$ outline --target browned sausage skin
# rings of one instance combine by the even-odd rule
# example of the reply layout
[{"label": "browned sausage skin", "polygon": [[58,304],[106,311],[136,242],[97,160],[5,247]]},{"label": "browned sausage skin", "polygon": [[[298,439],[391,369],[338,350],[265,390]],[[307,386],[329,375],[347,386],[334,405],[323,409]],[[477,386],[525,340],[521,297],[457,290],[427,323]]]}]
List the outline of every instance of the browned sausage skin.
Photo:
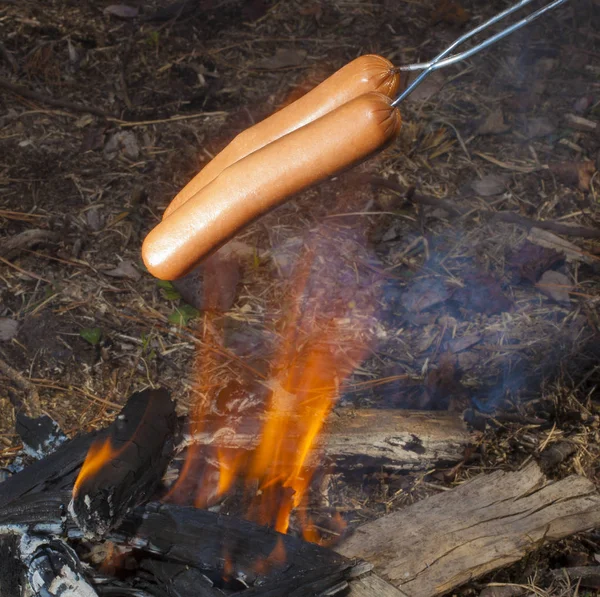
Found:
[{"label": "browned sausage skin", "polygon": [[185,275],[198,261],[221,245],[252,220],[280,204],[291,195],[362,160],[379,149],[396,136],[400,129],[401,119],[399,111],[391,105],[392,100],[387,96],[374,91],[353,99],[321,117],[270,143],[232,164],[182,206],[156,226],[145,239],[142,251],[144,261],[150,273],[159,278],[171,280]]},{"label": "browned sausage skin", "polygon": [[399,75],[393,71],[393,63],[378,55],[364,55],[347,64],[301,98],[239,134],[180,191],[164,212],[163,219],[167,217],[220,174],[223,170],[239,160],[279,138],[317,119],[354,98],[371,91],[377,91],[389,97],[394,97],[399,87]]}]

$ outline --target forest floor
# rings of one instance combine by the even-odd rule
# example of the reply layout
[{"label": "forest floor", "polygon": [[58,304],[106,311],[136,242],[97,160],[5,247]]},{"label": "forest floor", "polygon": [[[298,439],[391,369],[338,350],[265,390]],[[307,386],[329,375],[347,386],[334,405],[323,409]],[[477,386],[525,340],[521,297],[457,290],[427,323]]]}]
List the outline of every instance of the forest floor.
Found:
[{"label": "forest floor", "polygon": [[[248,227],[222,252],[215,268],[207,267],[176,284],[158,282],[144,269],[140,246],[172,198],[234,135],[303,93],[361,53],[378,53],[399,65],[428,60],[464,31],[506,7],[506,2],[384,0],[356,1],[191,0],[173,4],[152,0],[114,4],[75,0],[3,2],[0,12],[0,359],[11,368],[0,373],[0,462],[6,466],[21,448],[14,427],[15,406],[37,393],[42,408],[70,435],[107,424],[135,389],[166,386],[185,414],[195,395],[211,396],[231,382],[253,383],[270,375],[299,276],[294,271],[310,271],[301,293],[313,332],[321,321],[342,317],[369,342],[363,361],[342,384],[342,403],[356,407],[452,410],[482,430],[481,442],[454,470],[402,475],[378,473],[332,488],[333,502],[352,526],[436,492],[431,485],[450,487],[486,470],[513,469],[562,441],[573,447],[563,461],[549,467],[546,474],[557,479],[576,472],[600,484],[600,395],[600,4],[592,0],[569,3],[487,51],[431,76],[401,107],[404,125],[398,141],[359,167],[298,196]],[[600,533],[591,532],[541,549],[524,561],[464,587],[461,595],[476,594],[489,581],[533,586],[538,594],[575,594],[576,589],[557,582],[547,571],[561,566],[594,564],[600,557]]]}]

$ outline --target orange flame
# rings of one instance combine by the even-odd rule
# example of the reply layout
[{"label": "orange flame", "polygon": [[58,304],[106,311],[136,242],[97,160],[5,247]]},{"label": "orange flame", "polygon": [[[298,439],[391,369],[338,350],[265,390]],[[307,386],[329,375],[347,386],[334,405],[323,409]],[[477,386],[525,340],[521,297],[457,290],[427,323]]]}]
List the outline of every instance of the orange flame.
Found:
[{"label": "orange flame", "polygon": [[[322,258],[323,251],[309,250],[295,278],[280,327],[281,339],[277,358],[266,383],[270,393],[262,418],[263,422],[258,446],[250,455],[243,449],[221,448],[208,444],[191,446],[183,471],[167,499],[182,499],[195,487],[195,505],[205,507],[237,487],[244,490],[247,507],[246,518],[284,533],[289,530],[291,513],[302,504],[308,510],[308,493],[318,461],[315,457],[321,432],[328,416],[338,400],[340,387],[366,354],[367,348],[366,317],[354,317],[356,310],[356,289],[352,284],[358,276],[352,267],[344,290],[346,298],[330,301],[320,283],[325,269],[336,266]],[[194,408],[191,432],[212,435],[224,430],[236,432],[244,416],[218,405],[218,398],[211,403],[205,399],[211,392],[206,386],[209,373],[217,368],[213,352],[201,348],[197,354],[197,370],[200,387],[204,389],[203,398]],[[297,518],[306,540],[324,543],[323,532],[334,538],[344,528],[342,519],[327,523],[325,529],[316,525],[305,512],[299,512]],[[205,347],[208,340],[221,342],[223,335],[215,332],[215,319],[209,315],[205,319],[203,342]],[[280,543],[270,556],[257,564],[257,570],[269,567],[285,559],[284,544]]]},{"label": "orange flame", "polygon": [[96,475],[104,466],[108,462],[118,457],[122,450],[115,450],[111,444],[110,439],[95,441],[88,451],[85,459],[74,485],[73,491],[73,495],[76,496],[82,483],[86,480]]}]

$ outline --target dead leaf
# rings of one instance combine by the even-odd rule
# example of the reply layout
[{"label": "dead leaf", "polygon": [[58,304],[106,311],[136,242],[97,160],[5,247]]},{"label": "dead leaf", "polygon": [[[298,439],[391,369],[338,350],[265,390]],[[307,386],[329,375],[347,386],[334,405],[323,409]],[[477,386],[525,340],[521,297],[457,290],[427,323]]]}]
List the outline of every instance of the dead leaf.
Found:
[{"label": "dead leaf", "polygon": [[126,159],[135,160],[139,157],[139,148],[135,134],[131,131],[119,131],[111,136],[105,145],[104,150],[104,155],[107,160],[111,160],[121,153]]},{"label": "dead leaf", "polygon": [[589,191],[591,180],[596,171],[596,167],[593,161],[586,160],[581,162],[567,162],[553,163],[548,166],[551,172],[555,175],[558,180],[564,184],[573,186],[577,185],[580,190],[585,191]]},{"label": "dead leaf", "polygon": [[101,213],[99,208],[93,207],[86,212],[86,220],[88,225],[92,231],[97,232],[103,228],[104,224],[104,218]]},{"label": "dead leaf", "polygon": [[505,123],[504,117],[504,113],[501,107],[497,107],[492,111],[478,127],[475,132],[476,135],[488,135],[503,134],[510,130],[511,126]]},{"label": "dead leaf", "polygon": [[438,0],[437,4],[431,15],[432,24],[436,24],[440,22],[444,22],[451,25],[465,25],[470,19],[470,14],[460,3],[455,0]]},{"label": "dead leaf", "polygon": [[141,274],[135,267],[131,260],[122,260],[115,268],[111,270],[105,271],[103,273],[109,276],[117,278],[123,278],[135,280],[140,280]]},{"label": "dead leaf", "polygon": [[473,273],[465,276],[464,281],[464,287],[456,289],[452,295],[452,299],[460,304],[463,308],[490,315],[509,311],[512,306],[512,301],[505,296],[498,280],[489,274],[481,273]]},{"label": "dead leaf", "polygon": [[417,353],[422,353],[429,349],[433,343],[437,338],[439,334],[439,327],[435,325],[427,325],[420,329],[419,333],[415,348]]},{"label": "dead leaf", "polygon": [[15,337],[18,331],[19,323],[15,320],[11,318],[5,317],[0,317],[0,341],[8,341]]},{"label": "dead leaf", "polygon": [[184,277],[174,281],[173,285],[185,302],[201,311],[209,311],[226,312],[231,308],[235,301],[237,294],[237,289],[241,274],[241,258],[247,256],[248,245],[233,240],[204,261]]},{"label": "dead leaf", "polygon": [[574,288],[567,276],[559,272],[552,270],[547,270],[541,277],[536,286],[541,292],[558,303],[568,305],[570,304],[569,292]]},{"label": "dead leaf", "polygon": [[292,49],[278,48],[275,55],[264,59],[258,62],[255,67],[272,70],[297,66],[301,65],[305,61],[307,54],[306,50],[298,49]]},{"label": "dead leaf", "polygon": [[424,382],[424,393],[420,407],[435,410],[444,410],[449,407],[451,398],[455,399],[465,394],[465,389],[460,381],[461,373],[457,365],[457,360],[455,356],[449,353],[445,353],[440,356],[437,369],[432,369],[426,376]]},{"label": "dead leaf", "polygon": [[445,301],[450,297],[450,293],[442,281],[436,278],[423,278],[418,280],[405,292],[401,295],[401,303],[407,310],[417,313],[430,308]]},{"label": "dead leaf", "polygon": [[515,250],[508,255],[507,262],[507,268],[511,270],[513,281],[518,284],[523,279],[527,280],[534,285],[544,272],[564,262],[565,258],[564,254],[553,249],[540,246],[526,240]]},{"label": "dead leaf", "polygon": [[465,350],[477,344],[481,340],[481,336],[477,334],[468,334],[466,335],[452,340],[448,342],[448,350],[453,353],[457,353]]},{"label": "dead leaf", "polygon": [[471,185],[474,191],[480,196],[487,197],[498,195],[505,191],[508,178],[507,175],[489,174],[484,176],[479,180],[475,180]]},{"label": "dead leaf", "polygon": [[130,6],[124,4],[108,5],[104,10],[105,13],[121,18],[135,18],[139,12],[139,8]]},{"label": "dead leaf", "polygon": [[589,257],[583,253],[581,249],[572,243],[548,231],[533,227],[528,234],[527,240],[540,246],[556,250],[565,254],[567,261],[583,261],[587,263],[591,261]]},{"label": "dead leaf", "polygon": [[[436,71],[431,75],[411,93],[407,100],[413,102],[425,102],[440,91],[445,83],[446,79],[444,75],[439,71]],[[408,86],[419,74],[412,74],[407,83]]]},{"label": "dead leaf", "polygon": [[91,127],[86,129],[81,145],[80,150],[81,153],[92,150],[92,151],[102,149],[104,142],[104,129],[102,128]]},{"label": "dead leaf", "polygon": [[547,136],[555,132],[556,127],[547,117],[535,117],[527,120],[525,131],[526,135],[530,138],[537,138]]}]

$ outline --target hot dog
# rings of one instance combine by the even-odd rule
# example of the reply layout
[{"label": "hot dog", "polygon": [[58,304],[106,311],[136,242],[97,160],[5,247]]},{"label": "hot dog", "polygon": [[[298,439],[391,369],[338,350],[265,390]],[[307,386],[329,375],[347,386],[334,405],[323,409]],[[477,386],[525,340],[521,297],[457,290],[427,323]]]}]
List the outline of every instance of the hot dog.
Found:
[{"label": "hot dog", "polygon": [[373,91],[353,99],[321,117],[264,146],[229,166],[192,198],[155,227],[145,239],[142,250],[143,259],[150,273],[159,278],[171,280],[183,276],[203,257],[220,246],[250,221],[281,203],[289,196],[364,159],[394,138],[401,128],[400,112],[391,105],[392,100],[387,96]]},{"label": "hot dog", "polygon": [[180,191],[164,212],[163,218],[167,217],[174,211],[220,174],[226,168],[256,150],[320,117],[352,99],[370,91],[378,91],[392,98],[396,94],[399,84],[399,75],[393,72],[393,64],[383,57],[376,55],[364,55],[349,63],[302,97],[264,120],[239,134]]}]

